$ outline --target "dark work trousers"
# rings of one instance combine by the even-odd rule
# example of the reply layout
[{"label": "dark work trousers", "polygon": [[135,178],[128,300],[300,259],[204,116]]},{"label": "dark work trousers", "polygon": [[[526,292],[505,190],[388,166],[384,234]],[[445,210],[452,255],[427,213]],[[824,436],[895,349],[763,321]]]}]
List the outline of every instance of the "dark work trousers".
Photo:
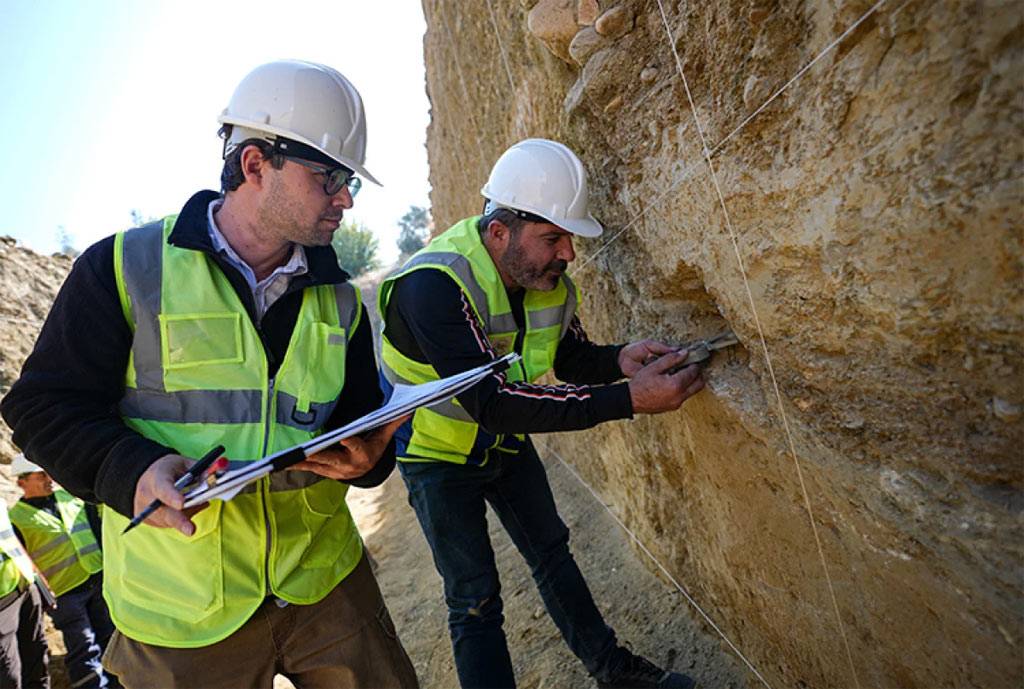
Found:
[{"label": "dark work trousers", "polygon": [[570,649],[597,680],[606,680],[616,643],[615,634],[606,624],[568,547],[569,531],[558,514],[544,468],[530,442],[517,454],[492,453],[485,466],[461,465],[444,462],[399,462],[400,470],[409,492],[409,498],[433,553],[436,569],[442,575],[456,669],[462,687],[514,687],[515,681],[505,636],[499,578],[486,520],[486,504],[490,504],[528,565],[547,609]]},{"label": "dark work trousers", "polygon": [[101,659],[114,628],[102,592],[102,574],[94,574],[86,582],[57,597],[57,608],[49,613],[56,627],[62,634],[67,653],[65,663],[72,689],[92,689],[118,687],[117,681],[103,670]]},{"label": "dark work trousers", "polygon": [[4,689],[50,689],[50,680],[48,672],[49,651],[45,637],[41,599],[37,589],[34,585],[21,592],[16,592],[2,601],[0,611],[0,686]]}]

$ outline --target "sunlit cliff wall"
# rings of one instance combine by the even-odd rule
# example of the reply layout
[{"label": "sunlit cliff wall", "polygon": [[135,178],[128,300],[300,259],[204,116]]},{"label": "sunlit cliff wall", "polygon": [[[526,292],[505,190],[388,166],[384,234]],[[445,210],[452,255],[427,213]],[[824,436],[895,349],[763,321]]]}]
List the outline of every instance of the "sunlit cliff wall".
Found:
[{"label": "sunlit cliff wall", "polygon": [[801,1],[423,0],[428,26],[425,48],[432,119],[428,138],[434,215],[439,229],[480,210],[479,190],[496,156],[518,139],[536,135],[562,140],[580,154],[590,174],[592,210],[607,226],[602,239],[578,241],[575,277],[585,293],[582,315],[592,339],[609,342],[649,336],[680,342],[732,327],[743,345],[707,371],[708,387],[678,412],[537,440],[575,465],[774,686],[997,687],[1021,685],[1024,348],[1022,245],[1022,8],[1017,2],[896,1]]}]

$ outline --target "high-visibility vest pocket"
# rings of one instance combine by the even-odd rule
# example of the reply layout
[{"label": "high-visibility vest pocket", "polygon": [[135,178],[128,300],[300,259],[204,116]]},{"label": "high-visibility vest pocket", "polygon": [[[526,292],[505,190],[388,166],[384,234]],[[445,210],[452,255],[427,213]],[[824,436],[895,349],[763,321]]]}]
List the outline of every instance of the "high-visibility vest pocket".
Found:
[{"label": "high-visibility vest pocket", "polygon": [[[223,531],[218,527],[223,501],[212,501],[208,507],[191,517],[197,528],[193,536],[187,537],[174,529],[160,529],[158,538],[137,539],[131,548],[123,549],[123,566],[116,567],[119,578],[119,588],[126,602],[139,608],[194,624],[223,608],[224,575],[221,537]],[[202,569],[180,563],[202,563]],[[111,575],[112,567],[108,567],[107,576]]]},{"label": "high-visibility vest pocket", "polygon": [[165,371],[206,365],[242,363],[243,357],[241,330],[241,314],[223,313],[180,314],[163,314],[159,316],[161,332],[162,362]]}]

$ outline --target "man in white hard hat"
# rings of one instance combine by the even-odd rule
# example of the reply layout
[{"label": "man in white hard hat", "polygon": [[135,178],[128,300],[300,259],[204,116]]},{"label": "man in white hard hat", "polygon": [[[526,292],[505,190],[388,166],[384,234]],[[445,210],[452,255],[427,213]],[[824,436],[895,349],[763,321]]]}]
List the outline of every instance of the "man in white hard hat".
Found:
[{"label": "man in white hard hat", "polygon": [[[235,468],[319,435],[381,406],[370,326],[358,292],[339,265],[329,243],[363,178],[375,181],[365,167],[366,127],[360,94],[345,77],[331,67],[300,61],[279,61],[257,67],[241,81],[219,119],[224,142],[221,192],[198,191],[178,214],[99,242],[78,258],[21,373],[0,409],[22,447],[73,494],[104,504],[105,596],[117,628],[103,662],[128,687],[267,687],[279,673],[301,686],[416,686],[414,670],[397,637],[344,498],[349,487],[378,485],[394,468],[393,426],[324,451],[288,471],[272,474],[230,500],[185,513],[173,482],[197,458],[219,443]],[[165,503],[141,527],[121,536],[129,519],[156,498]]]},{"label": "man in white hard hat", "polygon": [[[379,303],[384,319],[382,374],[388,384],[425,382],[489,361],[513,349],[522,355],[521,363],[459,395],[456,402],[421,409],[397,432],[399,467],[443,582],[455,662],[462,687],[514,687],[512,666],[504,633],[499,579],[485,516],[485,504],[491,505],[532,570],[544,603],[567,643],[602,687],[690,687],[690,677],[665,671],[621,647],[601,615],[568,548],[568,530],[557,513],[546,475],[527,433],[586,429],[605,421],[674,410],[704,385],[696,366],[680,367],[686,357],[663,343],[647,340],[621,346],[599,346],[589,342],[576,312],[580,294],[565,272],[574,257],[573,238],[600,236],[603,227],[588,213],[586,173],[577,156],[562,143],[530,138],[511,147],[498,159],[482,192],[486,200],[483,216],[465,219],[438,236],[381,285]],[[565,385],[540,385],[533,382],[551,370]]]},{"label": "man in white hard hat", "polygon": [[55,490],[51,478],[42,468],[29,460],[21,453],[14,458],[11,468],[23,497],[9,509],[10,520],[16,534],[56,598],[56,607],[47,611],[61,635],[66,649],[65,664],[71,686],[92,689],[120,686],[103,667],[101,658],[113,632],[113,626],[102,593],[101,523],[97,508],[59,488]]}]

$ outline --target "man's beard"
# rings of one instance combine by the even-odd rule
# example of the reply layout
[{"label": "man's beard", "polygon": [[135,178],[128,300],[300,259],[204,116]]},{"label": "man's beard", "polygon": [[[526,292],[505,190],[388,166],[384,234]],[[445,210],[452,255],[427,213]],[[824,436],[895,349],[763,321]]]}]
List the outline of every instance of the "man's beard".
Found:
[{"label": "man's beard", "polygon": [[568,262],[560,259],[556,259],[542,266],[538,266],[529,262],[525,253],[517,241],[513,239],[501,260],[501,265],[506,274],[518,285],[527,289],[542,291],[549,291],[557,288],[560,276],[567,270]]}]

